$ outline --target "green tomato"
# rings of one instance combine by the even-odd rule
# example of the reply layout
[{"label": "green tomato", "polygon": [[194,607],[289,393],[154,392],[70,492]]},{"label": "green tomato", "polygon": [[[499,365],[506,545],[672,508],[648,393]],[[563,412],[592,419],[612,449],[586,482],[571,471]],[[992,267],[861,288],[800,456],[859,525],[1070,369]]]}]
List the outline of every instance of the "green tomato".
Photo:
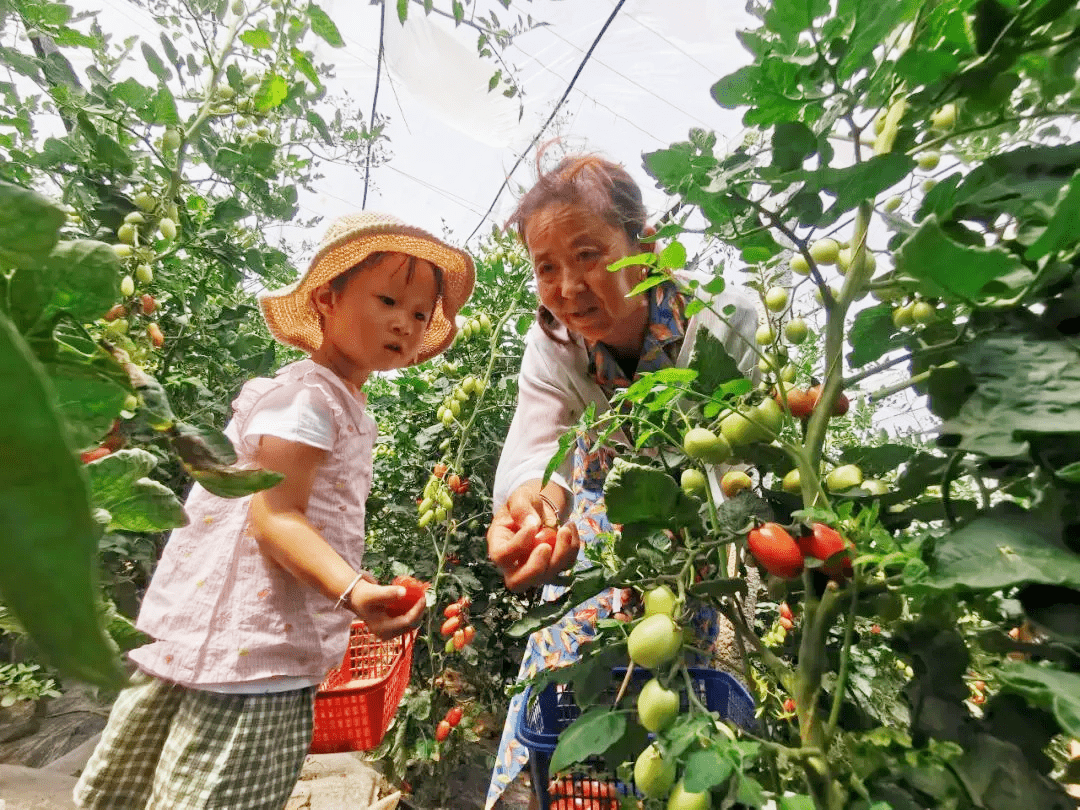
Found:
[{"label": "green tomato", "polygon": [[126,298],[132,296],[135,291],[135,283],[131,276],[125,275],[121,281],[120,286],[120,292],[122,296]]},{"label": "green tomato", "polygon": [[642,619],[632,630],[628,639],[628,650],[630,658],[637,666],[652,670],[674,659],[681,649],[682,643],[682,635],[678,627],[669,616],[662,614],[655,614]]},{"label": "green tomato", "polygon": [[893,212],[897,210],[902,203],[902,197],[898,196],[893,196],[886,200],[882,208],[887,212]]},{"label": "green tomato", "polygon": [[179,148],[181,141],[180,133],[175,128],[167,128],[163,134],[162,139],[162,144],[163,148],[169,151],[174,151]]},{"label": "green tomato", "polygon": [[675,593],[667,585],[660,585],[649,590],[643,597],[644,613],[646,617],[654,615],[664,615],[670,617],[674,616],[677,600]]},{"label": "green tomato", "polygon": [[147,192],[143,191],[136,194],[132,199],[132,200],[137,207],[143,211],[151,211],[157,206],[157,199]]},{"label": "green tomato", "polygon": [[118,258],[123,259],[130,257],[134,254],[134,250],[131,245],[121,243],[112,245],[113,252]]},{"label": "green tomato", "polygon": [[864,490],[874,495],[884,495],[888,493],[889,489],[888,485],[879,479],[865,479],[860,486]]},{"label": "green tomato", "polygon": [[129,394],[125,399],[122,407],[124,411],[132,412],[135,411],[139,404],[138,397],[133,394]]},{"label": "green tomato", "polygon": [[920,187],[924,194],[928,193],[937,185],[937,181],[929,178],[922,181]]},{"label": "green tomato", "polygon": [[809,275],[810,271],[810,267],[805,257],[800,253],[795,253],[789,261],[789,267],[793,273],[805,276]]},{"label": "green tomato", "polygon": [[828,490],[834,492],[841,492],[857,486],[861,484],[863,480],[863,475],[861,470],[858,466],[851,464],[843,465],[832,470],[827,474],[825,483]]},{"label": "green tomato", "polygon": [[680,485],[683,491],[689,495],[699,495],[704,493],[707,485],[707,479],[703,473],[695,468],[687,468],[682,473],[680,479]]},{"label": "green tomato", "polygon": [[152,282],[153,278],[153,271],[150,265],[144,263],[138,265],[135,272],[136,278],[141,284],[148,284]]},{"label": "green tomato", "polygon": [[916,323],[925,325],[936,320],[936,310],[932,305],[925,301],[917,301],[912,305],[911,312],[912,320]]},{"label": "green tomato", "polygon": [[795,318],[787,322],[784,328],[784,336],[789,343],[796,345],[803,343],[807,338],[809,331],[806,322],[800,318]]},{"label": "green tomato", "polygon": [[126,221],[117,229],[117,236],[120,242],[130,245],[134,245],[137,237],[137,230],[135,225]]},{"label": "green tomato", "polygon": [[720,423],[721,436],[726,439],[731,447],[736,447],[758,441],[763,437],[759,429],[740,413],[734,412],[723,418]]},{"label": "green tomato", "polygon": [[772,287],[766,292],[764,300],[766,307],[773,312],[781,312],[785,310],[788,304],[790,296],[788,290],[782,287]]},{"label": "green tomato", "polygon": [[840,246],[836,240],[829,238],[824,238],[814,242],[810,247],[809,251],[813,259],[818,263],[827,265],[836,263],[839,256]]},{"label": "green tomato", "polygon": [[789,493],[796,494],[801,493],[801,476],[799,470],[796,468],[784,475],[781,486],[784,491]]},{"label": "green tomato", "polygon": [[772,397],[768,397],[755,407],[755,419],[771,434],[766,438],[771,438],[780,432],[783,425],[784,416],[782,408]]},{"label": "green tomato", "polygon": [[430,524],[435,518],[435,513],[433,510],[429,510],[420,515],[418,522],[418,528],[424,528]]},{"label": "green tomato", "polygon": [[675,719],[679,712],[680,697],[676,691],[665,688],[658,679],[654,678],[646,682],[638,696],[636,703],[639,721],[644,728],[651,732],[658,732],[669,726]]},{"label": "green tomato", "polygon": [[957,115],[957,106],[953,103],[947,103],[931,115],[931,128],[938,130],[950,130],[955,126]]},{"label": "green tomato", "polygon": [[676,779],[675,763],[670,760],[665,760],[657,746],[653,744],[647,747],[638,757],[634,766],[634,783],[636,788],[647,798],[659,799],[668,796]]},{"label": "green tomato", "polygon": [[177,232],[177,228],[175,222],[171,219],[167,217],[163,217],[158,224],[159,230],[163,238],[170,241],[176,238]]},{"label": "green tomato", "polygon": [[910,326],[914,323],[913,310],[915,305],[911,303],[895,308],[892,313],[892,321],[895,327],[899,329]]},{"label": "green tomato", "polygon": [[938,165],[940,161],[940,153],[936,151],[927,151],[922,153],[918,156],[917,161],[919,168],[929,171],[935,169]]},{"label": "green tomato", "polygon": [[764,324],[757,329],[755,336],[755,340],[758,345],[769,345],[775,341],[776,335],[774,331],[770,325]]},{"label": "green tomato", "polygon": [[667,810],[709,810],[711,806],[711,795],[709,791],[697,793],[687,791],[681,779],[675,786],[668,799]]},{"label": "green tomato", "polygon": [[145,216],[140,211],[133,211],[124,216],[124,223],[129,223],[133,225],[137,225],[145,223]]},{"label": "green tomato", "polygon": [[795,366],[789,363],[782,368],[780,374],[780,378],[787,383],[793,383],[797,376],[797,370]]},{"label": "green tomato", "polygon": [[490,334],[492,328],[492,324],[489,317],[486,313],[481,313],[478,317],[478,322],[485,334]]},{"label": "green tomato", "polygon": [[850,266],[852,259],[852,252],[850,248],[844,247],[839,250],[836,263],[838,271],[841,275],[845,275]]},{"label": "green tomato", "polygon": [[688,457],[714,464],[722,463],[731,457],[732,451],[729,440],[722,436],[718,436],[708,429],[700,427],[694,427],[685,434],[683,442],[683,449]]}]

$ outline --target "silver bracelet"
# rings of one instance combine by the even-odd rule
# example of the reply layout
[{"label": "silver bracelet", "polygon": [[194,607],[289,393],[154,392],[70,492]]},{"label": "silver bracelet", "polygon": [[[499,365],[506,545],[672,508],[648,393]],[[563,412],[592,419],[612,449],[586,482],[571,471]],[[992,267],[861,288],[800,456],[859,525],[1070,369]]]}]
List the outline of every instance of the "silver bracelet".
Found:
[{"label": "silver bracelet", "polygon": [[[554,522],[550,525],[551,529],[558,525],[560,515],[560,511],[549,497],[542,492],[539,492],[538,494],[543,503],[547,505],[552,510]],[[545,526],[549,525],[545,522]]]},{"label": "silver bracelet", "polygon": [[340,609],[350,597],[355,587],[364,577],[364,573],[358,573],[355,577],[345,589],[338,598],[333,609],[337,610]]}]

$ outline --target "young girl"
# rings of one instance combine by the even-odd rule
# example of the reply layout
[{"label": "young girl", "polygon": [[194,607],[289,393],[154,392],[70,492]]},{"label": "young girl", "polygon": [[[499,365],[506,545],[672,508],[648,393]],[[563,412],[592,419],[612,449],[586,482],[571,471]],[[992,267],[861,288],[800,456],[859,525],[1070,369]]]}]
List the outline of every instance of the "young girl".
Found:
[{"label": "young girl", "polygon": [[363,572],[365,501],[371,485],[375,422],[365,411],[363,385],[371,373],[422,362],[443,351],[455,338],[455,316],[472,291],[475,270],[470,256],[390,216],[365,213],[340,218],[331,225],[305,275],[292,286],[260,297],[263,314],[275,338],[310,353],[310,358],[283,367],[274,378],[248,381],[233,404],[234,416],[226,430],[242,464],[277,471],[286,476],[275,487],[242,499],[221,499],[196,484],[185,506],[190,524],[172,534],[144,599],[137,625],[155,640],[129,654],[139,671],[115,703],[101,740],[73,792],[77,806],[97,808],[211,808],[280,810],[291,795],[312,737],[314,693],[325,674],[342,660],[354,615],[382,639],[394,638],[417,624],[425,606],[422,599],[401,616],[388,615],[387,606],[406,594],[402,586],[380,586]]}]

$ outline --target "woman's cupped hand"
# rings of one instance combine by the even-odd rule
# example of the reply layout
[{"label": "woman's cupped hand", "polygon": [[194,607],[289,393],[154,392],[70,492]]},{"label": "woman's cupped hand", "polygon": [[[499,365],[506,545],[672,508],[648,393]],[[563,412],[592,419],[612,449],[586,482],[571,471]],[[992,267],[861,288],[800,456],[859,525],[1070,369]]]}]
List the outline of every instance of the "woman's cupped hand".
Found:
[{"label": "woman's cupped hand", "polygon": [[512,493],[506,504],[495,513],[487,534],[489,557],[502,573],[507,588],[513,591],[521,591],[553,581],[560,572],[572,566],[577,559],[580,543],[577,527],[571,522],[556,526],[538,493],[525,486]]}]

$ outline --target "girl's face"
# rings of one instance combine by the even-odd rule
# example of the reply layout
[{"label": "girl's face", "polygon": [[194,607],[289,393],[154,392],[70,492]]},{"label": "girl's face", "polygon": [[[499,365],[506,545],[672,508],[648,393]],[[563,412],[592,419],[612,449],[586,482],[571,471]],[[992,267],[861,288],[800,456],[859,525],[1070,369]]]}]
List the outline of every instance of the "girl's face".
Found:
[{"label": "girl's face", "polygon": [[630,266],[611,273],[607,268],[612,263],[627,256],[651,250],[651,246],[632,243],[624,230],[611,224],[584,204],[556,203],[538,211],[529,219],[524,229],[525,242],[532,260],[541,302],[566,327],[592,344],[602,342],[616,350],[631,354],[640,351],[648,315],[648,302],[643,296],[625,297],[645,277],[642,266]]},{"label": "girl's face", "polygon": [[434,268],[429,262],[402,254],[390,253],[376,264],[351,275],[343,289],[336,291],[328,284],[320,286],[313,295],[314,302],[323,319],[323,342],[315,358],[355,385],[362,385],[372,372],[403,367],[415,362],[436,304],[437,288]]}]

